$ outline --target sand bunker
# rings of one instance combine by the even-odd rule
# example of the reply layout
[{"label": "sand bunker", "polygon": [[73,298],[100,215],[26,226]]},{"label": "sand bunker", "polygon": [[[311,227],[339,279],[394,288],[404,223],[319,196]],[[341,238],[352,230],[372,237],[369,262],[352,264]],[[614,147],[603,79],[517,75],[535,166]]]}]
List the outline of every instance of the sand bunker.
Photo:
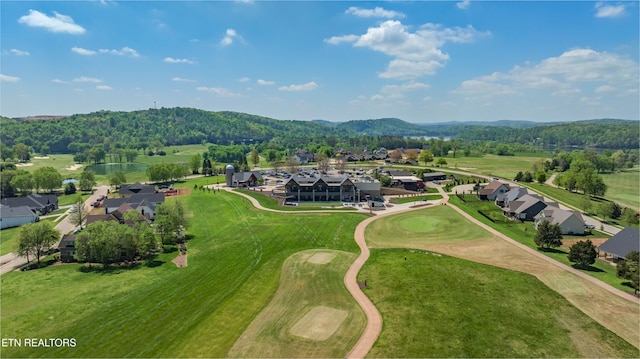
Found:
[{"label": "sand bunker", "polygon": [[335,254],[327,253],[316,253],[307,260],[307,262],[315,264],[319,264],[321,265],[329,263],[335,256]]},{"label": "sand bunker", "polygon": [[291,328],[290,332],[295,335],[308,339],[318,341],[323,341],[329,338],[338,328],[346,318],[348,314],[347,311],[321,306],[319,306],[314,308],[302,318]]},{"label": "sand bunker", "polygon": [[75,171],[81,168],[82,168],[83,165],[81,164],[75,164],[71,166],[64,169],[71,171]]},{"label": "sand bunker", "polygon": [[49,156],[34,156],[33,159],[49,159]]},{"label": "sand bunker", "polygon": [[18,163],[17,162],[16,167],[22,167],[33,166],[33,163]]}]

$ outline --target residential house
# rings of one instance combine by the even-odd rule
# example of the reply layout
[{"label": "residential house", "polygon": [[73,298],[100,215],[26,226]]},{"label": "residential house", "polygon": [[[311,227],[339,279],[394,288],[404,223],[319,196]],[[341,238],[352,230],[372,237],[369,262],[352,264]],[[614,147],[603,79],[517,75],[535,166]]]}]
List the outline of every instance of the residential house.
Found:
[{"label": "residential house", "polygon": [[298,149],[296,154],[293,157],[297,162],[303,165],[311,162],[315,162],[316,160],[316,154],[313,153],[303,149]]},{"label": "residential house", "polygon": [[120,186],[119,192],[120,196],[129,196],[143,194],[152,194],[157,192],[154,185],[146,185],[139,183],[141,182],[137,182],[132,184],[124,184]]},{"label": "residential house", "polygon": [[76,234],[65,234],[62,238],[58,245],[58,248],[60,252],[60,260],[63,262],[71,262],[75,260],[74,256],[76,252],[75,245],[76,238]]},{"label": "residential house", "polygon": [[516,187],[504,193],[499,193],[496,198],[495,203],[497,206],[501,207],[505,206],[505,203],[512,202],[525,195],[528,194],[528,189],[521,187]]},{"label": "residential house", "polygon": [[478,190],[478,196],[480,200],[495,200],[499,194],[508,192],[510,189],[509,185],[498,181],[493,181]]},{"label": "residential house", "polygon": [[109,214],[117,210],[122,204],[126,203],[142,215],[151,220],[155,219],[155,209],[157,205],[164,202],[165,197],[163,193],[153,193],[151,194],[136,194],[129,197],[121,198],[105,199],[104,202],[105,214]]},{"label": "residential house", "polygon": [[427,173],[423,173],[423,180],[428,182],[436,180],[446,180],[448,175],[442,172],[429,172]]},{"label": "residential house", "polygon": [[56,195],[52,194],[47,194],[43,195],[37,194],[32,194],[22,197],[9,197],[0,199],[0,204],[12,207],[20,207],[24,206],[28,207],[31,211],[37,215],[43,215],[51,211],[58,209],[58,199]]},{"label": "residential house", "polygon": [[525,221],[533,221],[535,216],[549,205],[543,201],[543,198],[537,195],[527,194],[514,201],[507,202],[503,208],[503,214],[508,217],[513,219],[517,219]]},{"label": "residential house", "polygon": [[10,228],[18,226],[29,223],[33,223],[38,222],[39,218],[28,206],[11,207],[4,205],[0,205],[0,229]]},{"label": "residential house", "polygon": [[620,259],[624,260],[629,253],[633,251],[640,251],[640,231],[634,228],[626,227],[603,243],[599,247],[600,250],[613,255],[616,260]]},{"label": "residential house", "polygon": [[285,198],[299,202],[306,201],[354,201],[357,199],[358,191],[353,181],[347,175],[340,177],[318,176],[314,178],[301,177],[297,175],[293,175],[284,185],[286,192]]},{"label": "residential house", "polygon": [[547,221],[551,224],[558,224],[563,235],[583,235],[585,230],[585,223],[581,214],[576,211],[566,210],[552,206],[547,206],[534,217],[534,225],[537,230],[538,225],[544,221]]},{"label": "residential house", "polygon": [[252,171],[254,172],[237,172],[232,174],[231,182],[233,187],[243,188],[250,187],[254,187],[258,185],[263,177],[259,172]]}]

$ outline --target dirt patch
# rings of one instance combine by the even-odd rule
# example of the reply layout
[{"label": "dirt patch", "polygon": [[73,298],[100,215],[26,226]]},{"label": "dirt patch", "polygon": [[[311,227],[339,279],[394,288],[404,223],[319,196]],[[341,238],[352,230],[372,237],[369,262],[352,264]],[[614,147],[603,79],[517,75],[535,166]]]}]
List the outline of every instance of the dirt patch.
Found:
[{"label": "dirt patch", "polygon": [[71,171],[75,171],[83,167],[83,165],[81,164],[75,164],[71,166],[64,169]]},{"label": "dirt patch", "polygon": [[182,268],[187,266],[187,254],[185,253],[180,252],[180,254],[175,258],[171,261],[179,268]]},{"label": "dirt patch", "polygon": [[302,318],[291,328],[290,332],[294,335],[317,341],[323,341],[332,336],[348,315],[347,311],[321,306],[319,306],[314,308]]},{"label": "dirt patch", "polygon": [[310,263],[323,265],[328,263],[332,261],[335,256],[335,254],[329,253],[316,253],[306,261]]},{"label": "dirt patch", "polygon": [[562,242],[562,247],[564,247],[568,249],[574,244],[580,241],[585,241],[588,239],[593,243],[593,245],[597,247],[607,241],[607,238],[587,238],[582,239],[578,238],[575,238],[571,239],[563,239]]}]

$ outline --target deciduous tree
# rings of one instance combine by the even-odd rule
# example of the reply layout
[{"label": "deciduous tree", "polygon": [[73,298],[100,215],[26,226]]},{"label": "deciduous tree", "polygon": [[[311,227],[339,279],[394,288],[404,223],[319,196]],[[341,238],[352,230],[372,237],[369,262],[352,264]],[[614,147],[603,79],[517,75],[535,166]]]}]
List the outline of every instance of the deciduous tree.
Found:
[{"label": "deciduous tree", "polygon": [[40,262],[40,257],[54,244],[60,239],[60,233],[50,221],[41,221],[31,224],[24,225],[20,228],[19,247],[19,254],[24,255],[33,254],[37,259],[38,265]]},{"label": "deciduous tree", "polygon": [[618,277],[629,280],[631,285],[634,289],[634,290],[637,295],[640,284],[640,253],[637,251],[633,251],[625,256],[625,260],[619,260],[617,264],[617,273]]},{"label": "deciduous tree", "polygon": [[93,188],[97,183],[95,179],[95,175],[92,171],[88,170],[84,170],[81,174],[79,182],[79,186],[81,191],[83,191],[87,192],[92,191]]},{"label": "deciduous tree", "polygon": [[55,168],[51,167],[42,167],[34,170],[33,175],[34,180],[36,189],[42,188],[51,192],[57,188],[61,187],[62,183],[62,176]]}]

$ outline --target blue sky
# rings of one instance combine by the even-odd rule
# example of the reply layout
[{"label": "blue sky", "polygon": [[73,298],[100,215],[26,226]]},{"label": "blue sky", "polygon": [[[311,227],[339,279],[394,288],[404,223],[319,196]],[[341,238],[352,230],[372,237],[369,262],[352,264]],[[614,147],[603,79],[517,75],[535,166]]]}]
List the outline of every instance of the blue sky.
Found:
[{"label": "blue sky", "polygon": [[285,2],[275,1],[105,1],[0,1],[0,115],[11,117],[38,115],[66,115],[103,110],[123,111],[178,106],[217,111],[238,111],[281,119],[339,121],[391,117],[417,123],[502,120],[567,121],[600,118],[639,119],[639,2],[539,1],[346,2],[338,1]]}]

